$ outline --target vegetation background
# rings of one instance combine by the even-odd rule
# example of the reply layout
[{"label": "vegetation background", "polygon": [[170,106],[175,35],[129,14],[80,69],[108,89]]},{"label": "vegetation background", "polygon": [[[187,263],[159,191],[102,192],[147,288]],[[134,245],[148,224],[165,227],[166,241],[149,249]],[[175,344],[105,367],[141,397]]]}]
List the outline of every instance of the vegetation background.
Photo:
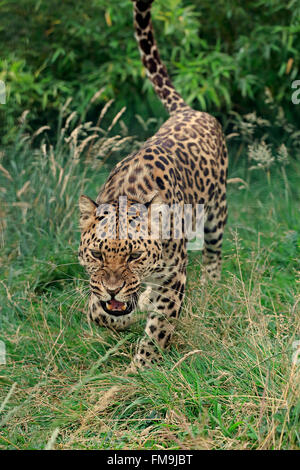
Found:
[{"label": "vegetation background", "polygon": [[2,46],[0,61],[0,79],[6,83],[7,101],[0,109],[0,251],[0,340],[5,343],[7,364],[0,364],[0,448],[30,448],[217,449],[296,449],[300,447],[299,355],[300,328],[299,257],[300,233],[299,208],[300,144],[300,105],[292,104],[292,82],[300,77],[300,1],[260,0],[219,0],[214,3],[204,0],[156,0],[152,8],[158,46],[178,90],[192,107],[212,113],[221,121],[226,133],[230,156],[229,219],[224,246],[223,279],[217,286],[198,287],[201,254],[190,254],[188,291],[184,310],[172,349],[165,354],[164,366],[129,377],[124,374],[144,325],[138,313],[136,325],[128,332],[116,333],[88,324],[86,319],[87,277],[77,263],[78,227],[77,199],[82,191],[94,197],[114,163],[138,146],[158,128],[167,115],[146,78],[133,35],[131,0],[85,1],[1,0],[0,38]]}]

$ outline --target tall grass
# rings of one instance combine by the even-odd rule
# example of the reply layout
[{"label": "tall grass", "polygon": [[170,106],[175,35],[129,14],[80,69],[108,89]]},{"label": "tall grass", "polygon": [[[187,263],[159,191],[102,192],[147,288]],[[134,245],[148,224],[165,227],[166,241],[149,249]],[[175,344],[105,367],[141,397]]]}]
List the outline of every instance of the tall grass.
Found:
[{"label": "tall grass", "polygon": [[[126,332],[112,332],[89,323],[85,316],[88,291],[87,277],[77,262],[78,227],[77,200],[82,191],[94,196],[106,177],[109,164],[103,157],[115,151],[118,159],[129,142],[138,147],[138,142],[123,135],[110,137],[111,128],[101,129],[101,117],[96,126],[79,122],[63,109],[55,147],[51,145],[40,129],[33,137],[26,134],[25,120],[15,147],[2,156],[0,186],[2,202],[0,338],[7,346],[7,364],[0,367],[0,448],[19,449],[70,448],[97,449],[296,449],[300,447],[299,367],[295,353],[300,334],[299,256],[300,226],[298,210],[300,200],[299,183],[299,162],[290,158],[283,177],[281,161],[266,167],[245,171],[247,142],[230,174],[229,197],[230,217],[226,231],[222,282],[201,288],[199,284],[201,255],[192,253],[189,260],[187,296],[172,347],[165,354],[163,365],[131,376],[124,373],[134,353],[135,344],[143,329],[143,318]],[[256,164],[260,160],[256,151]]]}]

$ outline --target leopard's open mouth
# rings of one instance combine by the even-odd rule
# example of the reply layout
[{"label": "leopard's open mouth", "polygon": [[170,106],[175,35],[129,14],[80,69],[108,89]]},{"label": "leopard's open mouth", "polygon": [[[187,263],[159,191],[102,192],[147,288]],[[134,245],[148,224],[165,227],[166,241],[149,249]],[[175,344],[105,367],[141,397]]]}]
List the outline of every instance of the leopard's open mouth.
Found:
[{"label": "leopard's open mouth", "polygon": [[135,297],[126,302],[121,302],[114,299],[112,299],[108,301],[100,301],[102,307],[104,311],[110,315],[117,316],[127,315],[127,314],[131,313],[134,308],[136,304],[135,299]]}]

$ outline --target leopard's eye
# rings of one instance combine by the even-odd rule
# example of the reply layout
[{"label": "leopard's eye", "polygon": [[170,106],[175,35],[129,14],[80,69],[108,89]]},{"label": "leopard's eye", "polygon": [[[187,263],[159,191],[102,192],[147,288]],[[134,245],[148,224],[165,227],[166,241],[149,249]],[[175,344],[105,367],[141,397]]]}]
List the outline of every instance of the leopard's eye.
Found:
[{"label": "leopard's eye", "polygon": [[135,253],[131,253],[128,258],[129,263],[130,262],[135,260],[141,257],[143,253],[144,252],[133,252]]},{"label": "leopard's eye", "polygon": [[101,261],[103,261],[103,257],[101,252],[99,251],[94,250],[90,250],[93,257]]}]

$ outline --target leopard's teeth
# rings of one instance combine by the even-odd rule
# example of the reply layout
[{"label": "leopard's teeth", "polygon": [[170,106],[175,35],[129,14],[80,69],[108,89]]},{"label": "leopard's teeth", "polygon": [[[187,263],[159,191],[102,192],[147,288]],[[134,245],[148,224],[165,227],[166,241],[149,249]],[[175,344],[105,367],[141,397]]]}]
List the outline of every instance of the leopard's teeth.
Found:
[{"label": "leopard's teeth", "polygon": [[[113,306],[110,301],[108,302],[106,302],[106,306],[107,310],[111,311],[113,310]],[[121,305],[121,310],[124,311],[127,309],[127,304],[125,303],[123,303],[122,307]]]}]

